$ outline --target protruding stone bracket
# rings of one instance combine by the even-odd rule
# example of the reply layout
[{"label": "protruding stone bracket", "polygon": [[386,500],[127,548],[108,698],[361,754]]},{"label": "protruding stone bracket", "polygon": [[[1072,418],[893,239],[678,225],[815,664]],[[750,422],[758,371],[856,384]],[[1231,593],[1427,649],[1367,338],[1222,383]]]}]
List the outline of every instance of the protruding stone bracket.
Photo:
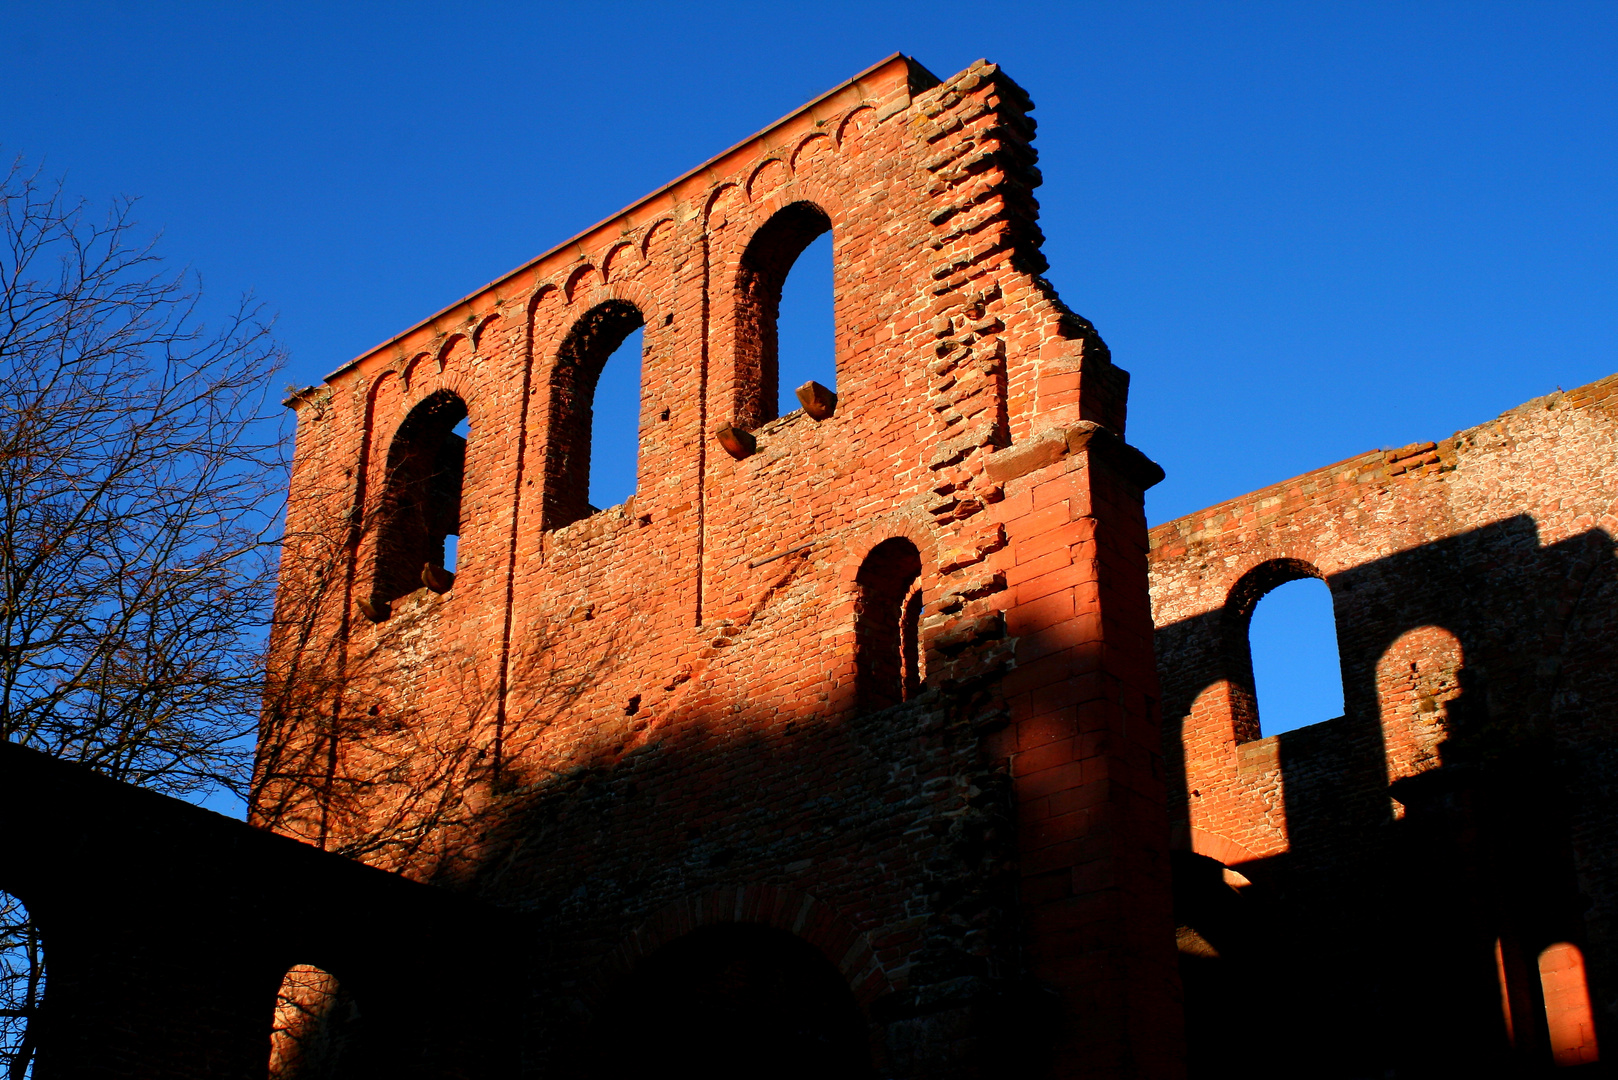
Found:
[{"label": "protruding stone bracket", "polygon": [[385,601],[373,601],[360,597],[355,603],[362,614],[373,623],[380,623],[390,618],[392,613],[391,604]]},{"label": "protruding stone bracket", "polygon": [[815,381],[811,380],[798,387],[795,393],[802,406],[805,413],[818,422],[828,419],[834,414],[837,402],[837,394],[831,390]]},{"label": "protruding stone bracket", "polygon": [[757,451],[757,440],[752,434],[742,429],[727,425],[715,432],[716,439],[729,455],[738,460],[743,460]]},{"label": "protruding stone bracket", "polygon": [[454,587],[455,573],[430,563],[425,563],[421,573],[421,580],[428,589],[437,594],[446,594]]},{"label": "protruding stone bracket", "polygon": [[1113,463],[1144,491],[1164,479],[1164,470],[1136,448],[1126,443],[1112,430],[1092,421],[1081,421],[1062,428],[1047,429],[1030,438],[991,454],[987,460],[985,471],[990,480],[1005,483],[1061,460],[1071,454],[1090,446],[1110,455]]}]

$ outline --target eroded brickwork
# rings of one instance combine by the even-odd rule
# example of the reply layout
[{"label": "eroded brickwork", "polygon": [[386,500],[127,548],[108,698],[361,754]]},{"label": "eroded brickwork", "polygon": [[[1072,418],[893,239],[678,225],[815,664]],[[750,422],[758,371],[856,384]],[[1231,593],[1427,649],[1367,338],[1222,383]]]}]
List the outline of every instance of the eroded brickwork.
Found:
[{"label": "eroded brickwork", "polygon": [[[637,1022],[630,1012],[695,940],[751,948],[715,927],[763,927],[812,946],[857,1008],[873,1070],[896,1077],[1031,1074],[1171,1077],[1181,1071],[1163,784],[1141,492],[1162,474],[1123,440],[1127,381],[1090,325],[1064,306],[1041,277],[1030,101],[996,66],[981,62],[945,82],[897,55],[603,223],[369,353],[293,399],[300,423],[253,819],[278,830],[419,879],[470,892],[529,919],[536,953],[522,1054],[532,1075],[590,1073]],[[834,239],[836,407],[772,418],[774,308],[786,266],[824,228]],[[637,493],[621,507],[585,506],[591,393],[605,355],[636,326],[644,326]],[[808,955],[758,937],[760,970],[797,971]],[[433,562],[445,532],[459,532],[455,573]],[[440,431],[463,407],[470,425],[463,450]],[[421,502],[459,480],[459,506]]]},{"label": "eroded brickwork", "polygon": [[[1296,1075],[1298,1054],[1320,1061],[1311,1075],[1516,1075],[1594,1052],[1553,1046],[1561,996],[1536,967],[1536,957],[1584,954],[1597,1028],[1618,1021],[1618,869],[1614,737],[1618,506],[1618,375],[1569,393],[1554,393],[1445,440],[1352,458],[1152,529],[1151,575],[1177,855],[1176,889],[1193,1071],[1239,1053],[1256,1075]],[[1304,575],[1323,578],[1332,592],[1346,699],[1344,717],[1267,738],[1255,707],[1246,632],[1254,604],[1273,586]],[[1246,1029],[1254,1014],[1266,1017],[1266,1039],[1257,1046]]]}]

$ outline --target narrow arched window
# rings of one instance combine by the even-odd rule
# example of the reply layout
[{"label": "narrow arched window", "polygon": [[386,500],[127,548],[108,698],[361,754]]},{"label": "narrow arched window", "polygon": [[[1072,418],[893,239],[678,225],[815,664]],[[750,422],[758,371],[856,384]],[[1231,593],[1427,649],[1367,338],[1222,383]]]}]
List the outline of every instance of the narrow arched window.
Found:
[{"label": "narrow arched window", "polygon": [[777,320],[777,415],[785,415],[800,407],[796,389],[810,382],[816,382],[834,392],[837,386],[834,337],[833,240],[831,231],[825,231],[811,241],[796,258],[782,287]]},{"label": "narrow arched window", "polygon": [[644,328],[631,331],[607,359],[596,384],[592,409],[588,497],[591,511],[625,503],[637,491],[638,439]]},{"label": "narrow arched window", "polygon": [[[444,550],[443,567],[450,572],[456,571],[459,564],[459,523],[457,519],[455,532],[446,533],[444,541]],[[464,417],[452,430],[452,436],[461,440],[459,445],[462,452],[462,477],[459,487],[464,491],[464,450],[470,431],[469,419]],[[459,503],[460,491],[456,495],[457,504]]]},{"label": "narrow arched window", "polygon": [[453,581],[446,568],[447,556],[446,539],[461,533],[461,513],[467,441],[456,429],[468,417],[465,403],[453,393],[438,392],[417,405],[401,424],[389,448],[371,601],[381,611],[390,601],[426,586],[443,593]]},{"label": "narrow arched window", "polygon": [[1539,954],[1538,963],[1551,1052],[1555,1064],[1560,1067],[1574,1066],[1598,1062],[1598,1048],[1583,956],[1577,945],[1566,942],[1550,945]]},{"label": "narrow arched window", "polygon": [[335,976],[315,966],[299,964],[288,969],[278,989],[271,1032],[268,1074],[273,1080],[326,1080],[359,1074],[361,1014],[357,1003]]},{"label": "narrow arched window", "polygon": [[1225,608],[1234,719],[1238,742],[1269,736],[1343,716],[1343,683],[1331,591],[1317,569],[1305,562],[1289,559],[1266,562],[1242,577]]},{"label": "narrow arched window", "polygon": [[910,541],[894,537],[875,546],[867,556],[856,575],[857,588],[855,642],[857,702],[863,711],[877,710],[910,699],[920,692],[922,678],[919,639],[919,623],[923,602],[920,590],[915,587],[921,568],[919,553]]},{"label": "narrow arched window", "polygon": [[[591,497],[622,501],[633,493],[639,431],[641,352],[636,348],[645,319],[639,309],[626,301],[613,300],[597,305],[578,319],[563,342],[551,371],[542,510],[542,528],[557,529],[589,515],[600,506]],[[625,344],[631,345],[614,364],[634,371],[615,372],[609,382],[602,385],[603,371]],[[593,458],[599,456],[603,483],[599,490],[593,479]],[[605,453],[597,436],[598,425],[602,436],[612,439],[613,454]]]},{"label": "narrow arched window", "polygon": [[11,1080],[22,1080],[33,1075],[41,1027],[38,1022],[45,989],[45,959],[39,927],[21,901],[7,892],[0,891],[0,1074]]},{"label": "narrow arched window", "polygon": [[[835,390],[835,366],[832,339],[833,312],[831,222],[825,212],[810,202],[797,202],[781,209],[754,233],[743,254],[736,284],[735,423],[744,428],[754,427],[798,406],[797,387],[811,380]],[[803,270],[793,272],[802,256]],[[790,292],[784,294],[791,275]]]}]

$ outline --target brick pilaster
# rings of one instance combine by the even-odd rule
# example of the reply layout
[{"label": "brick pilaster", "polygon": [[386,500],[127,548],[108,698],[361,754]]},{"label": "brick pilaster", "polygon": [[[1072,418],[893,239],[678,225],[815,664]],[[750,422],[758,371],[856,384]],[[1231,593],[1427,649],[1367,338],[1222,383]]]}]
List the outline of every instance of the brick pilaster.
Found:
[{"label": "brick pilaster", "polygon": [[1005,499],[995,507],[1009,540],[1001,556],[1007,581],[1006,633],[1015,640],[1015,665],[1002,684],[1012,719],[1003,745],[1011,761],[1018,818],[1022,906],[1033,976],[1059,993],[1066,1008],[1056,1039],[1055,1076],[1170,1078],[1184,1073],[1170,893],[1167,822],[1145,555],[1144,487],[1161,477],[1159,470],[1107,429],[1083,422],[996,456],[1008,459],[998,472],[1036,466],[1007,482]]}]

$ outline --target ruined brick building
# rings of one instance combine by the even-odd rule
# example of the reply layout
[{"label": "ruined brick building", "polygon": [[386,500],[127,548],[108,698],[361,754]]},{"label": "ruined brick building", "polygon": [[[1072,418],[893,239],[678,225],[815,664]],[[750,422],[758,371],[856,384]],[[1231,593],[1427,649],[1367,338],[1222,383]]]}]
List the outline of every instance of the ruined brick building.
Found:
[{"label": "ruined brick building", "polygon": [[[945,81],[897,54],[618,214],[385,343],[296,396],[298,439],[252,824],[240,828],[228,891],[252,917],[228,927],[191,912],[192,947],[155,960],[107,943],[62,947],[57,1067],[107,1075],[265,1076],[272,1018],[293,999],[320,1022],[278,1024],[273,1071],[293,1076],[319,1038],[337,1044],[348,1075],[620,1076],[684,1066],[716,1075],[1173,1077],[1183,1075],[1399,1077],[1598,1069],[1598,1039],[1618,1016],[1618,856],[1613,837],[1618,379],[1541,400],[1440,443],[1364,455],[1147,532],[1142,495],[1163,473],[1124,439],[1128,376],[1042,277],[1030,101],[996,66],[981,62]],[[1334,596],[1345,689],[1345,717],[1267,738],[1255,702],[1246,627],[1264,593],[1299,576],[1324,579]],[[775,314],[785,276],[806,244],[829,230],[835,251],[836,387],[805,386],[802,410],[778,417]],[[601,511],[587,504],[593,389],[608,354],[644,327],[637,492]],[[190,1011],[141,1028],[94,989],[139,960],[189,988]],[[1,880],[50,920],[72,904],[22,874]],[[144,821],[155,812],[110,789],[82,796]],[[262,902],[254,873],[295,895],[296,918]],[[216,825],[176,820],[153,835],[201,837]]]}]

